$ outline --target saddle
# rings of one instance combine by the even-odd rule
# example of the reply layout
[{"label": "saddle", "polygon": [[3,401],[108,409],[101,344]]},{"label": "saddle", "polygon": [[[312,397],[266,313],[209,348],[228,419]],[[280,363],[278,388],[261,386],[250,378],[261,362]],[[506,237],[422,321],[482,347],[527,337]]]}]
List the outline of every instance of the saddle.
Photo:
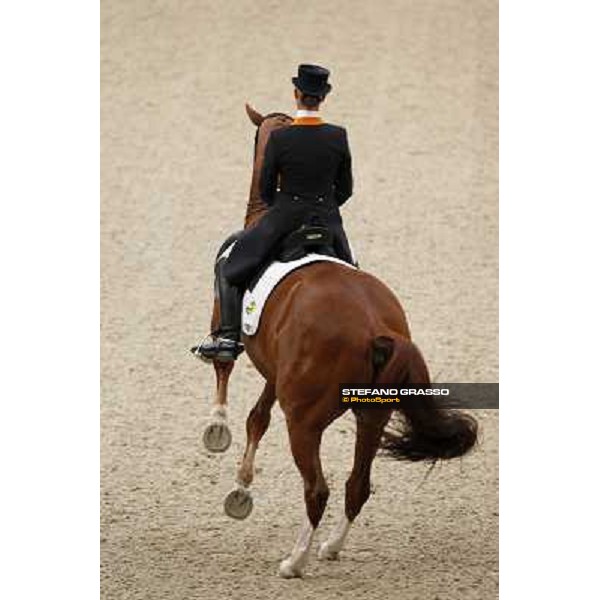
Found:
[{"label": "saddle", "polygon": [[311,254],[317,254],[335,258],[336,256],[333,246],[333,237],[332,233],[326,226],[320,225],[307,225],[305,224],[285,236],[282,241],[278,244],[270,256],[250,280],[246,289],[253,289],[269,267],[275,262],[288,263],[301,259]]},{"label": "saddle", "polygon": [[[228,314],[240,311],[242,320],[241,327],[244,334],[253,335],[257,332],[263,308],[270,294],[280,281],[290,273],[311,263],[327,261],[338,263],[355,270],[356,266],[344,261],[335,255],[334,246],[334,232],[322,223],[312,223],[303,225],[285,236],[258,271],[246,285],[242,298],[240,291],[226,280],[219,265],[224,265],[223,260],[229,256],[241,233],[238,232],[229,237],[219,250],[215,267],[215,278],[216,294],[221,304],[222,316],[224,307],[229,307]],[[238,303],[241,299],[243,305],[238,308]]]},{"label": "saddle", "polygon": [[303,225],[289,234],[288,234],[279,245],[275,253],[276,259],[282,262],[287,262],[300,259],[310,253],[322,254],[330,256],[335,256],[333,248],[333,236],[331,232],[327,227],[320,225]]}]

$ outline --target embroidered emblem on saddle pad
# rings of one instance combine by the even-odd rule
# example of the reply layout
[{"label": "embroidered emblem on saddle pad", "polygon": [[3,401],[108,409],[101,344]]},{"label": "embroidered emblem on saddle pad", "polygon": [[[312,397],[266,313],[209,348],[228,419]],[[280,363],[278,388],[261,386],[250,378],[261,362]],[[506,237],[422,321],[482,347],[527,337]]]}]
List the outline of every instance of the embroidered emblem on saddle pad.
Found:
[{"label": "embroidered emblem on saddle pad", "polygon": [[255,300],[252,300],[248,305],[244,307],[244,310],[245,314],[249,315],[256,311],[258,307]]}]

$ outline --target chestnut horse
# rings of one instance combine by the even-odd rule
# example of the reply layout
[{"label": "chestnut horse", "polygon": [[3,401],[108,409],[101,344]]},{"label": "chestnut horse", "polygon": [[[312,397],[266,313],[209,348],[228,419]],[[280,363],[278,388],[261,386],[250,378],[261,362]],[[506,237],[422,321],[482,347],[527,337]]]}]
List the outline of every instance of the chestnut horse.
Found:
[{"label": "chestnut horse", "polygon": [[[264,389],[247,419],[247,444],[237,476],[238,488],[228,495],[224,508],[231,517],[243,518],[249,514],[252,504],[249,487],[253,480],[255,455],[259,443],[269,424],[271,408],[277,398],[285,415],[293,457],[304,482],[304,495],[307,517],[290,555],[280,565],[279,574],[284,577],[300,577],[307,561],[312,539],[324,512],[329,494],[320,459],[320,445],[324,430],[348,409],[339,401],[338,386],[341,382],[359,382],[411,384],[430,384],[428,370],[421,354],[413,343],[402,306],[388,287],[368,273],[333,262],[316,262],[289,274],[274,290],[264,309],[259,330],[254,336],[242,338],[248,355],[265,380]],[[318,551],[320,559],[336,559],[351,526],[370,494],[371,463],[380,447],[398,459],[417,460],[447,459],[464,455],[477,441],[477,424],[473,418],[460,412],[438,409],[429,395],[420,408],[405,408],[400,411],[404,424],[402,430],[385,428],[394,410],[386,408],[352,408],[356,418],[356,442],[353,468],[346,483],[344,516]],[[267,139],[274,129],[290,126],[292,119],[281,112],[262,116],[246,104],[247,114],[257,127],[253,176],[245,221],[246,229],[259,220],[268,208],[259,198],[259,180]],[[227,448],[231,438],[226,423],[227,385],[234,363],[213,362],[217,378],[217,393],[212,422],[205,434],[205,442],[212,450],[221,451]],[[218,323],[218,308],[215,304],[213,330]]]}]

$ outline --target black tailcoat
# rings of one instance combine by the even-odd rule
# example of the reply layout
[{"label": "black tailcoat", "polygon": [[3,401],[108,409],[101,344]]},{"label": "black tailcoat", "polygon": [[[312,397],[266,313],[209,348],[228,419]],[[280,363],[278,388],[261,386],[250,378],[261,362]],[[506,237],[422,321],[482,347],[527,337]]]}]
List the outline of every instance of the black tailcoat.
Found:
[{"label": "black tailcoat", "polygon": [[345,129],[313,118],[295,120],[295,124],[272,132],[267,143],[260,182],[261,199],[270,207],[267,213],[251,228],[243,232],[224,266],[223,274],[233,285],[244,286],[269,257],[270,252],[288,234],[304,224],[325,223],[333,231],[335,253],[344,260],[352,263],[352,256],[342,224],[339,208],[352,194],[353,183],[350,152]]},{"label": "black tailcoat", "polygon": [[333,194],[337,206],[341,206],[352,194],[353,183],[351,165],[351,159],[346,130],[341,127],[325,123],[310,125],[295,125],[272,132],[266,146],[260,186],[261,198],[269,205],[273,204],[279,177],[279,186],[282,191],[298,195],[329,196]]}]

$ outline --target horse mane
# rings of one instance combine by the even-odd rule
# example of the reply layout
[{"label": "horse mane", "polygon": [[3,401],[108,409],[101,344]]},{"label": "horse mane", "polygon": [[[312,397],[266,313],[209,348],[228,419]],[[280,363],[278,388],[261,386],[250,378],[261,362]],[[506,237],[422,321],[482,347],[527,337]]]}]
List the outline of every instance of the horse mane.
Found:
[{"label": "horse mane", "polygon": [[[257,215],[261,215],[267,208],[260,197],[257,190],[251,190],[250,199],[249,197],[245,218],[244,225],[246,228]],[[255,168],[256,156],[260,126],[260,125],[256,127],[254,140],[253,159],[253,168]],[[267,119],[280,116],[290,119],[292,118],[284,112],[273,112],[264,116],[263,122]]]},{"label": "horse mane", "polygon": [[[273,112],[264,116],[263,121],[270,118],[281,116],[292,119],[291,117],[285,113],[281,112]],[[254,141],[254,150],[253,155],[254,161],[256,158],[256,152],[258,140],[258,137],[260,126],[257,126],[256,129]]]}]

